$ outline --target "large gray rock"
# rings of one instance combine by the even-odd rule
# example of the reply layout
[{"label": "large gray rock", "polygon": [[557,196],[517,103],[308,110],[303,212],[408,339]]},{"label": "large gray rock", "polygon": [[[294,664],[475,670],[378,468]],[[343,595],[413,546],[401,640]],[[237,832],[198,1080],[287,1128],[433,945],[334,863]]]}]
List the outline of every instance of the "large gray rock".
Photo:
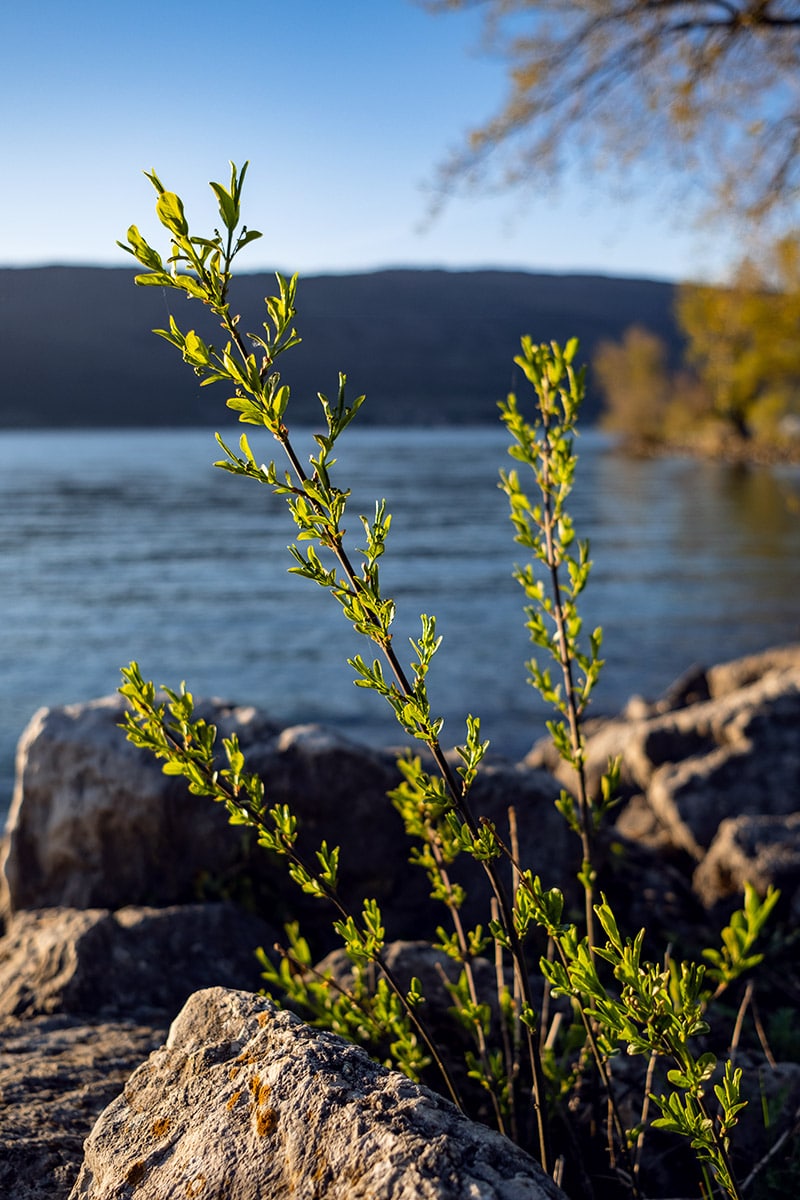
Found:
[{"label": "large gray rock", "polygon": [[102,1110],[114,1099],[133,1070],[163,1041],[167,1025],[140,1024],[133,1020],[89,1022],[64,1015],[20,1019],[0,1018],[0,1096],[2,1100],[2,1119],[0,1123],[0,1195],[6,1200],[65,1200],[81,1168],[84,1141]]},{"label": "large gray rock", "polygon": [[[661,767],[705,755],[736,740],[742,742],[740,726],[762,711],[767,734],[773,717],[768,708],[784,694],[795,695],[800,684],[800,645],[781,647],[715,666],[704,672],[696,667],[668,690],[663,699],[648,703],[636,696],[617,718],[589,721],[585,725],[587,762],[586,767],[591,789],[595,787],[611,756],[622,759],[622,786],[625,796],[646,792],[655,772]],[[537,744],[525,760],[528,765],[546,768],[569,786],[575,786],[572,772],[560,759],[548,738]]]},{"label": "large gray rock", "polygon": [[110,1019],[121,1017],[168,1022],[192,992],[212,984],[256,989],[262,981],[254,947],[272,944],[275,934],[261,921],[229,904],[209,904],[155,909],[129,907],[115,912],[99,909],[80,910],[61,908],[23,911],[14,915],[0,945],[0,1016],[26,1017],[58,1012]]},{"label": "large gray rock", "polygon": [[[126,905],[162,905],[194,901],[205,876],[223,875],[242,860],[242,836],[229,827],[223,808],[191,795],[181,781],[165,777],[154,757],[130,745],[118,727],[125,709],[121,697],[111,697],[84,704],[38,710],[24,732],[18,747],[15,789],[8,821],[3,867],[5,912],[49,906],[120,908]],[[207,712],[224,730],[235,725],[250,742],[275,733],[276,727],[255,711],[216,704]]]},{"label": "large gray rock", "polygon": [[[256,846],[253,834],[228,825],[224,807],[190,794],[182,781],[164,775],[156,759],[128,743],[119,727],[125,708],[119,696],[37,713],[20,741],[14,799],[7,830],[4,864],[6,914],[50,906],[117,910],[126,906],[168,906],[220,894],[248,899],[278,927],[297,917],[321,954],[337,943],[331,932],[332,913],[288,882],[286,870]],[[413,938],[427,934],[441,918],[441,910],[429,902],[429,885],[424,873],[408,866],[409,847],[399,817],[385,794],[401,781],[393,753],[367,748],[317,724],[281,729],[258,710],[205,701],[198,709],[223,735],[237,730],[248,767],[264,778],[269,804],[289,804],[301,822],[298,849],[310,860],[322,840],[342,846],[339,890],[347,903],[358,910],[365,895],[379,900],[392,937]],[[553,805],[560,789],[547,773],[494,763],[486,766],[473,790],[473,807],[506,831],[508,806],[516,808],[522,856],[533,869],[566,883],[577,869],[577,849]],[[465,919],[485,921],[487,887],[483,869],[467,860],[460,864],[469,896]]]},{"label": "large gray rock", "polygon": [[749,655],[710,667],[705,673],[710,697],[715,699],[756,682],[770,671],[795,672],[800,670],[800,642],[771,648],[759,653]]},{"label": "large gray rock", "polygon": [[[244,745],[248,766],[263,778],[270,803],[288,804],[299,819],[298,849],[310,861],[321,841],[342,846],[338,886],[347,905],[360,910],[364,896],[374,898],[381,906],[390,937],[412,940],[429,935],[442,920],[443,909],[429,900],[430,885],[424,872],[409,865],[410,845],[397,812],[386,794],[401,782],[395,752],[373,750],[321,725],[289,726],[271,740]],[[472,811],[494,822],[504,838],[508,839],[508,811],[513,807],[517,817],[521,858],[533,869],[567,888],[579,866],[579,848],[554,806],[560,789],[549,773],[498,761],[484,764],[470,792]],[[322,953],[340,942],[329,934],[331,917],[326,908],[287,884],[284,866],[278,866],[270,919],[299,919],[308,935],[313,934]],[[468,892],[463,912],[465,922],[486,922],[490,891],[483,867],[463,855],[452,871]],[[253,867],[261,875],[268,865],[262,853]]]},{"label": "large gray rock", "polygon": [[186,1196],[231,1200],[283,1200],[288,1195],[329,1200],[563,1200],[563,1193],[530,1157],[505,1138],[469,1120],[441,1097],[372,1062],[361,1050],[332,1035],[314,1031],[255,995],[213,988],[192,996],[173,1024],[167,1042],[130,1077],[123,1093],[104,1111],[86,1142],[84,1162],[69,1200],[116,1200],[135,1193],[138,1200]]},{"label": "large gray rock", "polygon": [[790,815],[800,804],[800,670],[787,671],[775,670],[735,692],[677,715],[675,719],[694,716],[697,731],[708,729],[714,747],[680,761],[662,765],[653,772],[647,790],[648,803],[676,845],[700,861],[712,843],[722,820],[739,815]]},{"label": "large gray rock", "polygon": [[751,883],[763,897],[770,885],[778,887],[782,894],[782,910],[794,926],[800,917],[800,811],[786,816],[762,816],[748,815],[727,819],[722,822],[708,852],[695,871],[694,888],[707,906],[741,895],[745,883]]},{"label": "large gray rock", "polygon": [[[595,789],[610,757],[621,759],[621,797],[626,801],[611,833],[657,852],[662,863],[672,861],[689,877],[693,871],[698,895],[709,905],[753,882],[763,891],[771,882],[785,890],[784,909],[800,903],[800,882],[792,862],[792,818],[800,809],[800,644],[776,648],[704,670],[693,668],[660,700],[650,704],[635,697],[620,717],[587,724],[587,773],[590,789]],[[574,775],[555,755],[552,746],[542,742],[526,758],[526,764],[550,769],[568,787],[575,787]],[[770,818],[771,852],[743,848],[768,826],[748,823]],[[739,822],[735,833],[729,821]]]}]

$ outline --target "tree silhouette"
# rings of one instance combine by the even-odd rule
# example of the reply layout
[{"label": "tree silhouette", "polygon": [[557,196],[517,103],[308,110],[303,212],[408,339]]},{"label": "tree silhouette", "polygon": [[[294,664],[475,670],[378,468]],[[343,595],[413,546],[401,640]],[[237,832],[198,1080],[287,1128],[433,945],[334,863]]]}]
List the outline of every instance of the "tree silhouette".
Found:
[{"label": "tree silhouette", "polygon": [[799,0],[420,0],[431,12],[484,8],[484,49],[507,62],[510,88],[503,108],[470,133],[465,143],[441,168],[443,194],[464,184],[513,186],[554,180],[579,157],[592,167],[614,167],[624,174],[635,163],[678,171],[687,185],[680,198],[685,205],[707,207],[732,217],[791,226],[800,190],[800,5]]}]

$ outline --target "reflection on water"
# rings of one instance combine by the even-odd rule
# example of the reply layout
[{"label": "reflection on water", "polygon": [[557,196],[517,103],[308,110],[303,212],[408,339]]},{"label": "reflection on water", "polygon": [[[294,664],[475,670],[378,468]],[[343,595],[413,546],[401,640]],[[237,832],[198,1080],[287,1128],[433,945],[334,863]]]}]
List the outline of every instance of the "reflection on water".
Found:
[{"label": "reflection on water", "polygon": [[[263,705],[282,721],[329,720],[365,739],[396,740],[395,728],[372,694],[355,688],[343,658],[361,648],[343,623],[337,604],[306,582],[288,574],[291,528],[281,500],[210,466],[218,454],[210,431],[4,433],[0,444],[0,808],[10,791],[13,747],[30,714],[40,705],[81,701],[115,690],[119,667],[136,657],[145,673],[171,685],[185,678],[193,691]],[[591,430],[580,439],[581,460],[573,510],[579,534],[590,536],[595,568],[583,607],[587,626],[603,625],[608,666],[597,693],[596,711],[618,709],[634,691],[654,697],[692,662],[710,663],[800,637],[800,469],[788,467],[747,469],[691,460],[629,460]],[[496,749],[520,755],[542,731],[543,713],[520,665],[531,654],[523,626],[521,592],[509,575],[516,553],[496,472],[507,463],[504,432],[491,427],[465,430],[352,429],[339,454],[342,481],[355,481],[350,527],[358,539],[357,512],[369,513],[382,495],[395,516],[383,569],[384,592],[398,597],[397,647],[418,634],[418,613],[435,612],[445,641],[429,678],[433,704],[446,718],[447,740],[461,739],[465,712],[478,712]],[[273,454],[274,442],[253,436],[254,449],[262,458]]]},{"label": "reflection on water", "polygon": [[653,695],[663,681],[665,664],[674,676],[691,662],[709,663],[797,637],[800,627],[798,600],[800,525],[795,509],[800,481],[800,470],[793,468],[782,472],[685,459],[629,460],[614,453],[598,456],[599,521],[593,556],[599,561],[594,595],[611,641],[625,665],[623,676],[616,672],[615,689],[625,680],[631,688]]},{"label": "reflection on water", "polygon": [[737,464],[726,468],[721,475],[720,487],[733,518],[743,531],[747,530],[752,538],[759,540],[762,557],[782,557],[787,537],[791,537],[800,517],[800,467],[778,467],[770,469]]}]

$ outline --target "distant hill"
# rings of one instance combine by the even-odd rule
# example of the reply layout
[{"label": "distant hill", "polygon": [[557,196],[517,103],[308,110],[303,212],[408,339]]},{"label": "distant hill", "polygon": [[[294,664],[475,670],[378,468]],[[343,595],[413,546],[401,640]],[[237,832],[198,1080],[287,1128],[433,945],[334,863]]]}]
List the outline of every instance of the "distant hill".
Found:
[{"label": "distant hill", "polygon": [[[538,341],[579,336],[582,360],[589,361],[599,339],[618,338],[629,324],[640,323],[663,337],[675,357],[681,345],[673,318],[674,287],[668,283],[597,276],[555,275],[500,271],[397,270],[302,278],[299,283],[297,328],[304,341],[280,362],[284,381],[292,386],[296,421],[317,420],[316,392],[335,393],[338,370],[346,372],[351,395],[368,393],[361,417],[365,423],[472,423],[496,419],[496,402],[520,382],[512,360],[524,332]],[[203,388],[173,349],[149,331],[167,324],[170,308],[182,328],[195,327],[216,341],[203,306],[158,289],[134,287],[131,270],[115,268],[51,267],[0,269],[0,328],[2,332],[0,427],[170,426],[223,424],[221,387]],[[233,299],[243,313],[244,328],[256,329],[263,317],[263,297],[274,289],[274,276],[257,274],[239,277]],[[597,416],[597,398],[590,392],[585,419]]]}]

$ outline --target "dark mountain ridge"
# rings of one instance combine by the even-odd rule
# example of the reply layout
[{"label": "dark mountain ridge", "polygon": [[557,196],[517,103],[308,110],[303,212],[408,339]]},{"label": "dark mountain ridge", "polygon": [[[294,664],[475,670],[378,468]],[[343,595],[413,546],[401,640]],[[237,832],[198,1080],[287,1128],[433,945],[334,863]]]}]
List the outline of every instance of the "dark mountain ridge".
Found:
[{"label": "dark mountain ridge", "polygon": [[[474,423],[495,420],[497,401],[520,382],[513,360],[523,333],[541,341],[579,336],[581,361],[589,361],[599,340],[617,338],[635,322],[662,336],[674,358],[681,346],[673,315],[674,284],[640,279],[485,270],[465,271],[394,269],[361,274],[302,277],[299,282],[297,327],[303,342],[280,361],[283,380],[292,386],[295,421],[317,421],[317,391],[335,395],[339,370],[346,372],[351,397],[366,391],[368,400],[359,418],[365,423],[402,424]],[[202,306],[163,289],[135,287],[130,268],[54,267],[0,269],[0,328],[2,332],[2,375],[0,379],[0,428],[219,425],[226,397],[219,388],[203,388],[172,348],[150,330],[167,325],[170,310],[182,329],[195,328],[213,342],[221,339]],[[240,275],[233,288],[233,299],[245,329],[257,329],[264,316],[263,297],[276,289],[273,274]],[[585,417],[590,422],[597,414],[597,398],[590,388]]]}]

